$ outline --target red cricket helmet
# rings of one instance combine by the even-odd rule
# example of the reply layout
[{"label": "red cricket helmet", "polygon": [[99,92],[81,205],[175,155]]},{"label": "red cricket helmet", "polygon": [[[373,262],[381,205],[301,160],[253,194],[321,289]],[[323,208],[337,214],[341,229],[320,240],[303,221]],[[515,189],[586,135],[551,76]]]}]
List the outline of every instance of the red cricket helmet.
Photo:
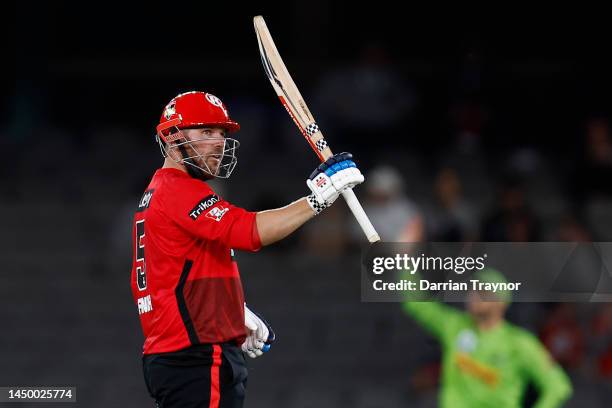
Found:
[{"label": "red cricket helmet", "polygon": [[240,130],[240,125],[229,118],[227,109],[219,98],[209,93],[197,91],[183,93],[178,95],[167,104],[161,116],[159,125],[157,127],[157,133],[164,142],[168,142],[165,137],[170,133],[169,129],[173,127],[180,129],[195,127],[202,127],[207,126],[224,128],[229,132],[234,132]]}]

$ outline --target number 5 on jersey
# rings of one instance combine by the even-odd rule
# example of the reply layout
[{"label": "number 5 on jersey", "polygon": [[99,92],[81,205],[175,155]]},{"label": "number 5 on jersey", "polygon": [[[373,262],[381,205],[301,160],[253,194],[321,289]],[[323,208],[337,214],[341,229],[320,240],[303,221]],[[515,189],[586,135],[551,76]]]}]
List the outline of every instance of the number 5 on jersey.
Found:
[{"label": "number 5 on jersey", "polygon": [[143,240],[145,235],[145,226],[144,224],[145,220],[140,220],[135,223],[136,235],[136,281],[138,289],[141,291],[145,290],[147,286],[146,273],[145,253],[144,248],[144,244]]}]

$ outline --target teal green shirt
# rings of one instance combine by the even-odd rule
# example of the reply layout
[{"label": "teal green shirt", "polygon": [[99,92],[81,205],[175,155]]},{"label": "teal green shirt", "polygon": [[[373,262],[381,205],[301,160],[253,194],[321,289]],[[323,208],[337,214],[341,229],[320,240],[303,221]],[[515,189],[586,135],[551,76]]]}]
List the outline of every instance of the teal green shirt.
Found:
[{"label": "teal green shirt", "polygon": [[539,398],[534,408],[548,408],[559,407],[571,394],[572,390],[570,381],[564,372],[550,357],[546,350],[534,335],[505,321],[497,327],[486,331],[480,331],[474,323],[470,315],[455,308],[436,302],[404,302],[403,309],[440,341],[442,348],[442,371],[440,401],[440,406],[457,408],[468,407],[517,408],[521,406],[521,400],[527,384],[531,381],[539,391]]}]

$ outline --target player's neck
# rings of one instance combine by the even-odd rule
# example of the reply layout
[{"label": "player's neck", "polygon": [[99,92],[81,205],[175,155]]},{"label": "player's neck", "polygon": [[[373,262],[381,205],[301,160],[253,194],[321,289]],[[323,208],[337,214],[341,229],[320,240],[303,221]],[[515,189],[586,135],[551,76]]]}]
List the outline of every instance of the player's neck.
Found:
[{"label": "player's neck", "polygon": [[184,172],[187,172],[185,168],[182,164],[177,163],[169,158],[165,158],[162,168],[172,168],[180,170]]}]

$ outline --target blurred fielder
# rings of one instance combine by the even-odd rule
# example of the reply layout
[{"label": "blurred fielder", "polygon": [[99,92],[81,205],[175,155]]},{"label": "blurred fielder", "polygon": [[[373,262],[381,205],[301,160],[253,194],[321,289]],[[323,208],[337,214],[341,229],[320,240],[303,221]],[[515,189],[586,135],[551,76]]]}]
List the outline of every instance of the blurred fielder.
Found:
[{"label": "blurred fielder", "polygon": [[284,238],[335,201],[341,192],[363,182],[364,178],[348,153],[336,154],[319,166],[306,181],[311,194],[284,207],[255,213],[236,207],[217,195],[206,182],[213,178],[228,178],[236,165],[239,142],[227,135],[239,130],[239,124],[229,118],[225,105],[213,94],[201,92],[187,92],[177,96],[166,105],[157,128],[157,139],[164,158],[163,166],[155,172],[138,205],[133,224],[134,258],[131,276],[132,293],[137,306],[145,339],[143,361],[144,378],[149,392],[160,408],[189,407],[243,407],[247,375],[243,352],[253,358],[261,355],[275,338],[274,333],[265,321],[246,307],[234,250],[254,251]]},{"label": "blurred fielder", "polygon": [[[572,388],[568,378],[563,371],[551,358],[546,350],[534,335],[505,321],[504,314],[511,300],[510,292],[498,291],[495,295],[470,292],[467,306],[467,313],[438,302],[422,302],[406,301],[403,306],[405,311],[440,341],[442,348],[442,367],[441,390],[439,399],[441,407],[466,408],[470,407],[513,408],[522,406],[522,398],[528,382],[533,383],[540,393],[534,408],[551,408],[561,406],[571,394]],[[490,268],[481,270],[475,278],[483,282],[500,283],[506,280],[501,273]]]}]

